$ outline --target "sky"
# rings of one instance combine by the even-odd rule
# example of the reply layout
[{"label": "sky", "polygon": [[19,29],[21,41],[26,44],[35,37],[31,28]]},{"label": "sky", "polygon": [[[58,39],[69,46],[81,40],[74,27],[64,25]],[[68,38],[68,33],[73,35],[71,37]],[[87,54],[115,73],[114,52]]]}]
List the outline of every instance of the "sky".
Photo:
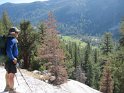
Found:
[{"label": "sky", "polygon": [[7,3],[5,2],[17,3],[28,3],[36,1],[49,1],[47,0],[0,0],[0,4]]}]

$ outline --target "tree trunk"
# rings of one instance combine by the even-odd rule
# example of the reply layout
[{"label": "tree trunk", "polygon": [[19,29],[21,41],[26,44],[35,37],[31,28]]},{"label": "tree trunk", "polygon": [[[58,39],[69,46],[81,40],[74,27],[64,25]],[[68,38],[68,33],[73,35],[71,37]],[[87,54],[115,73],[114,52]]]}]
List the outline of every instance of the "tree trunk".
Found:
[{"label": "tree trunk", "polygon": [[23,56],[24,64],[24,69],[28,69],[29,67],[29,57],[26,52],[25,54],[24,52]]}]

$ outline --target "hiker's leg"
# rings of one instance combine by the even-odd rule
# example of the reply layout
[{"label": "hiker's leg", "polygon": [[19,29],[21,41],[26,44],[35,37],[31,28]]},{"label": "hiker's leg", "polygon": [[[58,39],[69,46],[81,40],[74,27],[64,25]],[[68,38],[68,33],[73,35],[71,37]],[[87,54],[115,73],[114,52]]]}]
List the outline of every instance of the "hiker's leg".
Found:
[{"label": "hiker's leg", "polygon": [[9,88],[12,89],[14,88],[14,73],[9,73]]},{"label": "hiker's leg", "polygon": [[10,85],[8,84],[9,82],[9,76],[7,71],[5,77],[6,83],[6,87]]},{"label": "hiker's leg", "polygon": [[6,62],[5,61],[5,66],[6,72],[5,76],[6,84],[6,88],[9,84],[8,85],[9,82],[9,76],[8,71],[9,73],[9,67],[10,67],[8,63]]},{"label": "hiker's leg", "polygon": [[4,90],[4,91],[8,91],[9,89],[9,76],[7,71],[5,77],[6,82],[6,86]]},{"label": "hiker's leg", "polygon": [[14,76],[17,71],[16,67],[17,66],[12,63],[12,62],[8,62],[8,66],[7,64],[6,69],[8,73],[8,79],[9,89],[13,89],[14,87]]}]

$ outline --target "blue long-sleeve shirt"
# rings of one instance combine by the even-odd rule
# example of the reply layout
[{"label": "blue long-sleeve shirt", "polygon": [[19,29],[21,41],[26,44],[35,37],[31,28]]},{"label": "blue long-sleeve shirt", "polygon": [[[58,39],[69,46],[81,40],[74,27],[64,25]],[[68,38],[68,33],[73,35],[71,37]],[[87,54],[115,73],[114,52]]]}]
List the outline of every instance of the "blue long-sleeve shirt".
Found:
[{"label": "blue long-sleeve shirt", "polygon": [[18,43],[16,38],[12,37],[8,37],[7,42],[6,50],[7,56],[11,62],[12,60],[13,62],[14,58],[17,58],[18,54],[18,48],[17,43]]}]

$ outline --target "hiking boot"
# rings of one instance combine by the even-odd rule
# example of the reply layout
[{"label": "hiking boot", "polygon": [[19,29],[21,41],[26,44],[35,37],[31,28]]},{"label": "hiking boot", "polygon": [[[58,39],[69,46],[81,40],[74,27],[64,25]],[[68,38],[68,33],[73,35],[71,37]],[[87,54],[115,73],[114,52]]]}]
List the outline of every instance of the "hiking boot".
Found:
[{"label": "hiking boot", "polygon": [[9,90],[9,86],[7,85],[4,90],[4,92],[10,91]]},{"label": "hiking boot", "polygon": [[9,93],[17,93],[13,88],[11,89],[9,89]]}]

